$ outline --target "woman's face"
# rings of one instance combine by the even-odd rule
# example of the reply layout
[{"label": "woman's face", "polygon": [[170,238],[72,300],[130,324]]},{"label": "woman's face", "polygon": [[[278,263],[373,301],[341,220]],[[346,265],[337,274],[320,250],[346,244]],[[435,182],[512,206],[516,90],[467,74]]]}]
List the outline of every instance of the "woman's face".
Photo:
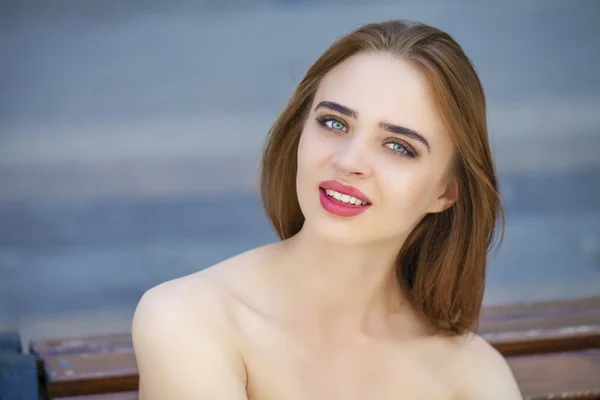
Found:
[{"label": "woman's face", "polygon": [[302,133],[298,150],[297,192],[302,211],[306,219],[304,229],[314,230],[330,239],[349,244],[403,239],[426,214],[443,211],[457,199],[456,186],[447,174],[453,155],[453,146],[450,136],[438,114],[431,90],[426,79],[414,66],[387,53],[360,53],[339,64],[325,76],[316,95]]}]

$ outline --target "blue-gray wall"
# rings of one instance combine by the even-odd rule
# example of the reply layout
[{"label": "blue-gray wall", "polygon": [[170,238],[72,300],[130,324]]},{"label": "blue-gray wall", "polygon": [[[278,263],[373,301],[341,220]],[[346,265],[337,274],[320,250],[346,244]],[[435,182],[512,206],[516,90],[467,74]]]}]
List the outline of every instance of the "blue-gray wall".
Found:
[{"label": "blue-gray wall", "polygon": [[[505,245],[491,264],[487,302],[558,296],[576,296],[600,292],[600,78],[600,2],[595,0],[494,2],[490,1],[190,1],[41,1],[0,2],[0,275],[12,299],[10,309],[21,313],[68,312],[78,307],[87,309],[135,304],[138,294],[150,285],[201,268],[250,247],[273,240],[256,198],[256,166],[265,132],[308,66],[336,37],[363,23],[393,18],[405,18],[427,22],[450,32],[463,46],[478,70],[487,91],[492,142],[509,214]],[[74,301],[87,292],[90,302]]]}]

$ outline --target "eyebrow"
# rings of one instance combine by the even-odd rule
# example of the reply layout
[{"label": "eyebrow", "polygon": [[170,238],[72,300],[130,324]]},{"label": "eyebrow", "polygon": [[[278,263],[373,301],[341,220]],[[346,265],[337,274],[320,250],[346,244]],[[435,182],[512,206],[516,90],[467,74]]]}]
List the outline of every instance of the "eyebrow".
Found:
[{"label": "eyebrow", "polygon": [[[407,136],[424,144],[430,153],[431,150],[430,145],[425,137],[416,131],[405,127],[384,122],[381,122],[377,125],[382,129],[400,135]],[[315,111],[320,108],[327,108],[353,118],[356,119],[358,115],[358,112],[335,102],[327,101],[322,101],[315,107]]]},{"label": "eyebrow", "polygon": [[383,122],[379,122],[379,127],[390,132],[395,133],[399,135],[404,135],[414,139],[420,142],[426,146],[428,151],[431,152],[431,149],[429,143],[426,138],[417,132],[411,129],[401,126],[391,124]]},{"label": "eyebrow", "polygon": [[315,107],[315,111],[320,108],[325,108],[333,110],[350,117],[357,118],[358,113],[355,111],[349,108],[335,102],[327,101],[322,101]]}]

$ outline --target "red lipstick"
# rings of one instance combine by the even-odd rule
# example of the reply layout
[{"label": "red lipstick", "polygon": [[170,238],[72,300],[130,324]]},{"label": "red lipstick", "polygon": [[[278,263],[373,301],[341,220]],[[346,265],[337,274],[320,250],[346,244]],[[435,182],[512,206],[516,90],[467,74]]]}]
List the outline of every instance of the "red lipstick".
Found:
[{"label": "red lipstick", "polygon": [[[345,217],[350,217],[355,216],[363,212],[370,207],[371,203],[370,199],[366,195],[356,188],[344,184],[338,181],[328,180],[330,181],[325,181],[320,184],[320,201],[323,208],[327,211],[335,215]],[[326,192],[326,190],[332,190],[341,194],[351,196],[368,204],[365,205],[359,205],[347,203],[329,196]]]}]

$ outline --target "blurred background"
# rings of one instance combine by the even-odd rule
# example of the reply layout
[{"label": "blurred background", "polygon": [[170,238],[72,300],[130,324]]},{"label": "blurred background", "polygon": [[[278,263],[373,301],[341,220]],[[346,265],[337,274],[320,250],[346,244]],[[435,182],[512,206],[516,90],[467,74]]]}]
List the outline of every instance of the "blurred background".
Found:
[{"label": "blurred background", "polygon": [[533,0],[517,2],[465,1],[414,1],[190,0],[129,2],[104,0],[6,1],[0,2],[0,329],[17,328],[25,339],[129,331],[134,307],[145,290],[162,282],[195,272],[242,251],[276,240],[263,213],[257,194],[257,164],[267,130],[310,64],[337,38],[364,23],[399,18],[418,20],[448,31],[463,47],[479,72],[487,94],[491,138],[508,215],[504,245],[490,263],[485,304],[554,298],[576,298],[600,292],[600,0]]}]

